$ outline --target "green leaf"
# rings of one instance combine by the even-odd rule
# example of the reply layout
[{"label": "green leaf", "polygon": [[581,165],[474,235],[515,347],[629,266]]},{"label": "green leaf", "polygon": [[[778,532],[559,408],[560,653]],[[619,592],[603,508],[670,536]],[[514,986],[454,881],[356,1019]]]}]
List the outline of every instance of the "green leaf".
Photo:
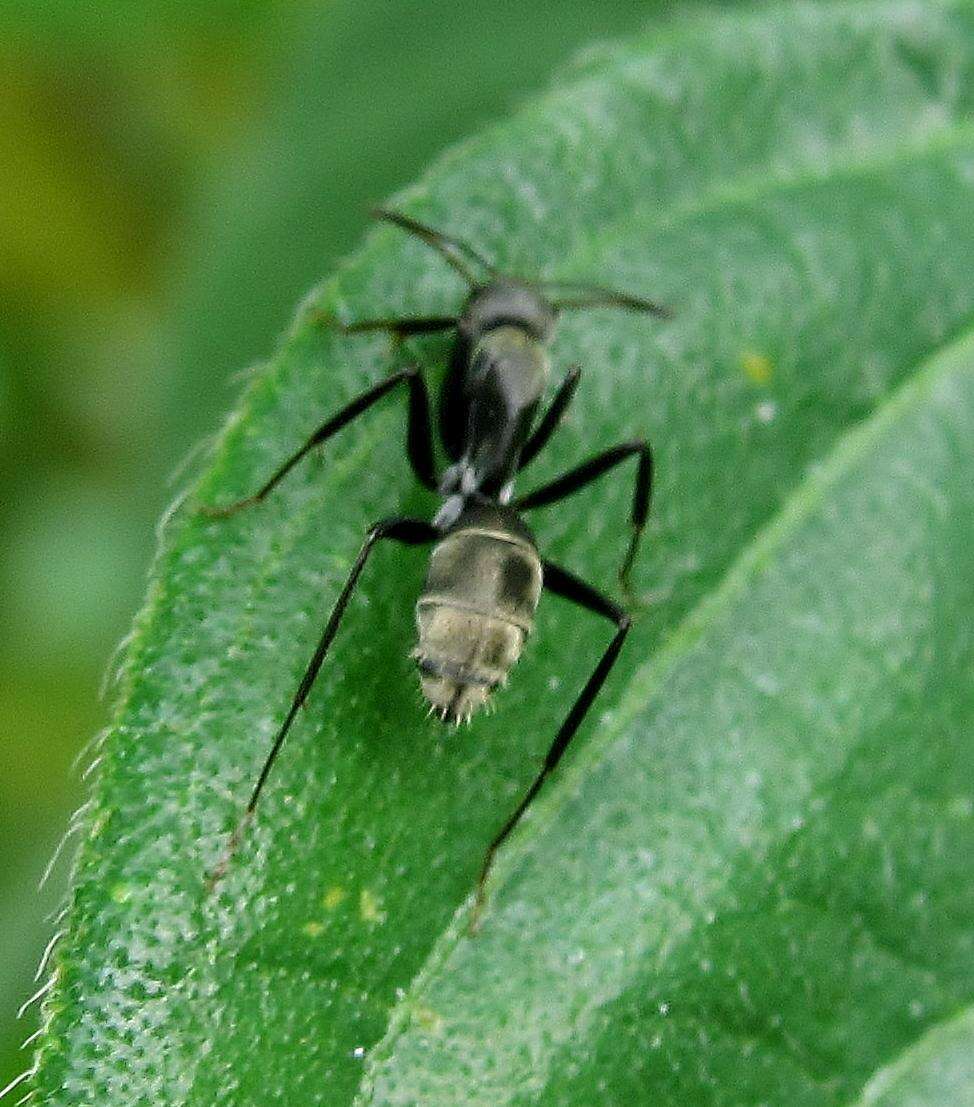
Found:
[{"label": "green leaf", "polygon": [[[423,717],[409,651],[423,558],[386,549],[376,554],[323,674],[287,745],[245,844],[215,897],[204,891],[368,522],[397,510],[432,511],[402,462],[402,408],[391,401],[295,472],[265,505],[221,522],[199,516],[193,505],[245,495],[341,402],[390,370],[386,342],[336,334],[320,318],[442,312],[459,301],[455,276],[418,244],[385,227],[306,304],[281,352],[248,393],[200,487],[168,523],[148,602],[125,660],[119,718],[105,745],[37,1063],[40,1100],[59,1104],[614,1103],[848,1103],[874,1074],[972,999],[972,894],[967,875],[974,823],[970,756],[974,489],[974,219],[974,5],[823,5],[711,16],[594,53],[521,114],[445,156],[399,204],[470,239],[511,272],[603,279],[674,305],[674,323],[602,311],[563,319],[552,352],[557,367],[584,367],[575,410],[523,484],[530,487],[598,448],[645,433],[655,444],[658,474],[652,529],[635,579],[645,601],[616,671],[562,766],[498,860],[480,935],[466,935],[466,910],[485,846],[531,780],[564,712],[607,640],[607,628],[559,601],[543,600],[536,634],[493,715],[456,734]],[[625,544],[630,478],[618,477],[531,519],[543,551],[611,592]],[[435,375],[447,344],[430,340],[410,350]]]},{"label": "green leaf", "polygon": [[927,1104],[971,1103],[974,1086],[974,1010],[968,1008],[947,1023],[935,1026],[903,1055],[869,1082],[859,1102],[859,1107],[922,1107]]}]

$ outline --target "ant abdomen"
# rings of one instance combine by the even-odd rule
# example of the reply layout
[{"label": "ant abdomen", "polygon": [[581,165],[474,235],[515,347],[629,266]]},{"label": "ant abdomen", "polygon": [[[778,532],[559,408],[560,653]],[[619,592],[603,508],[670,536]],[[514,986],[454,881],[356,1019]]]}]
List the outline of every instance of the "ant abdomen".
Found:
[{"label": "ant abdomen", "polygon": [[458,722],[469,717],[486,704],[494,688],[505,682],[509,671],[520,656],[526,637],[531,632],[542,583],[541,563],[529,532],[509,509],[486,504],[467,511],[433,549],[425,586],[416,608],[419,641],[413,655],[419,665],[423,694],[443,719]]}]

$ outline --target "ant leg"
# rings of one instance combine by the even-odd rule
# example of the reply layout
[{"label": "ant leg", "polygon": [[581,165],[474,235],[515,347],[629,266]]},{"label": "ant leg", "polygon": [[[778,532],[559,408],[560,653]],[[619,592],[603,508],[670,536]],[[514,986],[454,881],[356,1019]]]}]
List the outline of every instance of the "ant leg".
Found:
[{"label": "ant leg", "polygon": [[208,890],[212,890],[225,873],[256,808],[262,790],[294,719],[309,693],[320,670],[340,624],[349,600],[372,549],[380,540],[390,539],[409,545],[419,545],[432,541],[438,533],[433,525],[423,520],[405,517],[395,517],[375,524],[370,528],[343,588],[333,608],[324,631],[295,694],[290,707],[277,733],[261,770],[244,813],[231,836],[224,857],[208,879]]},{"label": "ant leg", "polygon": [[582,372],[578,366],[573,366],[568,372],[538,426],[526,443],[522,451],[518,470],[523,470],[537,455],[544,447],[557,427],[575,392]]},{"label": "ant leg", "polygon": [[646,440],[636,440],[612,448],[590,459],[546,485],[513,501],[512,506],[519,511],[547,505],[559,501],[585,486],[633,455],[638,455],[638,465],[631,512],[632,536],[619,575],[624,588],[629,591],[629,577],[649,511],[653,471],[652,451]]},{"label": "ant leg", "polygon": [[204,506],[201,511],[213,517],[224,517],[259,502],[316,446],[322,443],[353,420],[399,384],[405,382],[409,389],[407,452],[413,471],[422,484],[433,491],[437,488],[431,430],[429,397],[425,382],[417,366],[412,366],[395,373],[360,395],[317,429],[299,450],[284,462],[255,494],[225,506]]},{"label": "ant leg", "polygon": [[335,323],[338,328],[347,333],[359,333],[377,331],[390,332],[397,340],[416,335],[434,333],[455,327],[458,320],[454,317],[419,317],[417,318],[391,318],[359,321],[347,324]]},{"label": "ant leg", "polygon": [[508,837],[557,765],[604,683],[616,660],[631,624],[630,616],[610,599],[571,573],[546,560],[543,564],[543,584],[546,589],[614,623],[616,632],[560,728],[545,758],[542,768],[517,807],[488,846],[478,880],[470,928],[475,931],[485,899],[485,887],[496,853]]}]

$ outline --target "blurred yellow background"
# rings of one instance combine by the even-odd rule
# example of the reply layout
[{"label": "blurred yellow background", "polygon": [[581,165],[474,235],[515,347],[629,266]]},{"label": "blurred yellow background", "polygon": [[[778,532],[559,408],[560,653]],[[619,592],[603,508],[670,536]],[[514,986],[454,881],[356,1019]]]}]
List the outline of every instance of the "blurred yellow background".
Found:
[{"label": "blurred yellow background", "polygon": [[98,698],[101,673],[141,600],[158,517],[176,491],[169,476],[193,446],[215,430],[238,389],[231,376],[270,353],[298,299],[362,233],[369,206],[410,181],[436,152],[544,86],[552,69],[586,43],[637,31],[662,5],[621,0],[426,0],[422,2],[255,0],[108,2],[69,0],[7,0],[0,8],[0,444],[4,483],[0,512],[0,723],[3,735],[0,817],[0,1088],[28,1062],[16,1046],[36,1025],[33,1015],[15,1025],[15,1008],[31,993],[34,968],[53,926],[44,920],[64,896],[70,848],[41,895],[36,884],[84,789],[71,760],[107,720],[111,701]]}]

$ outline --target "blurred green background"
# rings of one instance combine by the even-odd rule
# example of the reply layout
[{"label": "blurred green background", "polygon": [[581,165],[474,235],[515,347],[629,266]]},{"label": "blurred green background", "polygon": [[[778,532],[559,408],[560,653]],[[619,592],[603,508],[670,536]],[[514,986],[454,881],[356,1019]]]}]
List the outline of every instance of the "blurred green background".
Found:
[{"label": "blurred green background", "polygon": [[195,444],[214,432],[239,387],[232,376],[270,353],[300,297],[351,247],[367,222],[367,208],[411,180],[440,149],[508,110],[581,46],[636,31],[666,5],[630,0],[424,0],[317,0],[212,0],[208,3],[6,0],[0,8],[0,445],[4,481],[0,513],[0,717],[4,750],[0,787],[0,1088],[28,1062],[16,1047],[37,1022],[13,1020],[52,927],[45,919],[64,896],[70,848],[40,896],[36,884],[85,787],[70,762],[106,721],[111,700],[97,696],[102,671],[141,600],[157,520],[176,490],[170,475]]}]

